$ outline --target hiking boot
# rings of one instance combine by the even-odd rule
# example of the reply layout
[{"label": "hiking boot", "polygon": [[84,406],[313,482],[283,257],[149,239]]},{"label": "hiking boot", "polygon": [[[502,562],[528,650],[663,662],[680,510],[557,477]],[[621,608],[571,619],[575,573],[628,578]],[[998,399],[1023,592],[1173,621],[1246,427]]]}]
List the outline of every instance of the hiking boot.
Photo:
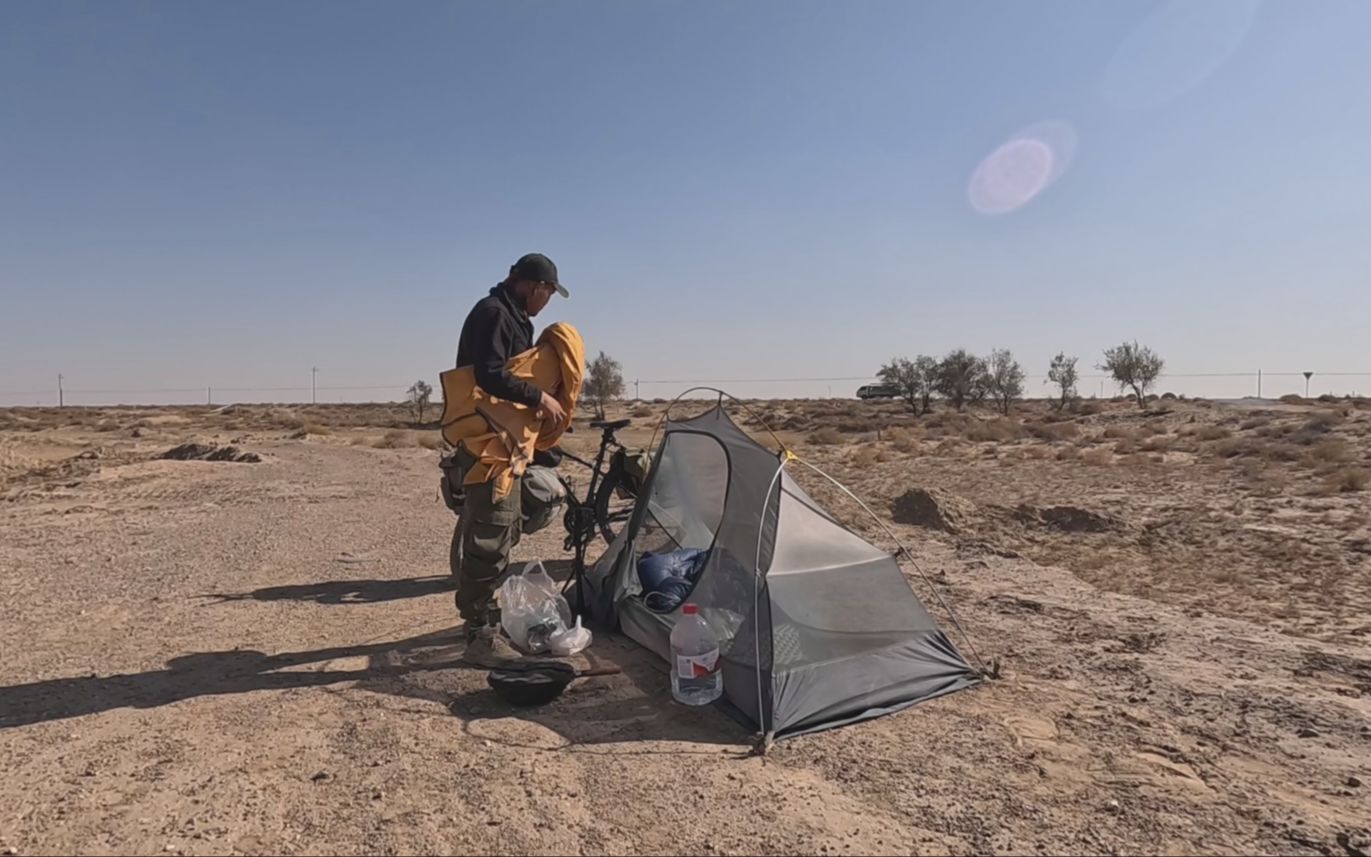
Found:
[{"label": "hiking boot", "polygon": [[521,659],[523,655],[517,650],[503,633],[499,626],[483,625],[473,625],[468,627],[466,635],[466,645],[462,659],[467,664],[480,667],[495,668]]}]

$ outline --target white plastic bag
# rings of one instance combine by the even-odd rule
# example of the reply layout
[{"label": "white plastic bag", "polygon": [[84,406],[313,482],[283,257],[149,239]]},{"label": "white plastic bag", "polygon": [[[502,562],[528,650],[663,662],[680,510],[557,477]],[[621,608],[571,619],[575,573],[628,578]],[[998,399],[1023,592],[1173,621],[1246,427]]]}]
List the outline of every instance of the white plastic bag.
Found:
[{"label": "white plastic bag", "polygon": [[568,657],[576,654],[586,649],[591,645],[592,639],[591,631],[582,627],[581,622],[581,617],[577,615],[574,627],[554,634],[549,640],[549,647],[552,654],[561,657]]},{"label": "white plastic bag", "polygon": [[568,630],[572,617],[569,605],[541,564],[535,561],[527,564],[520,574],[511,575],[499,589],[502,627],[516,647],[530,654],[540,654],[549,651],[549,641],[554,635]]}]

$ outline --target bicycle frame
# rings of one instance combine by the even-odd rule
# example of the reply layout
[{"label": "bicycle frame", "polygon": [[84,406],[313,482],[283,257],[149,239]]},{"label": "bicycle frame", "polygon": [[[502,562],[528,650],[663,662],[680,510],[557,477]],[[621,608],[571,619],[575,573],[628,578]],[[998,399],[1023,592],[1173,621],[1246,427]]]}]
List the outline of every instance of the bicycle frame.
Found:
[{"label": "bicycle frame", "polygon": [[564,520],[568,533],[564,546],[574,552],[572,576],[563,587],[563,595],[574,585],[577,591],[577,607],[583,611],[585,602],[583,588],[586,552],[590,542],[594,540],[596,533],[596,523],[594,519],[594,503],[601,485],[609,474],[605,462],[610,450],[623,448],[614,436],[614,429],[606,428],[602,430],[599,448],[593,464],[563,450],[562,456],[586,467],[592,472],[584,501],[578,500],[569,483],[563,479],[568,488],[568,511]]},{"label": "bicycle frame", "polygon": [[[584,500],[578,499],[569,482],[563,479],[568,488],[568,504],[575,508],[592,509],[599,487],[608,475],[608,469],[605,465],[608,454],[612,451],[623,448],[614,436],[613,429],[604,429],[602,433],[598,450],[593,463],[564,450],[561,451],[562,457],[573,461],[590,470],[591,474]],[[589,535],[580,532],[582,523],[578,515],[578,532],[569,532],[568,547],[574,547],[577,541],[589,541],[594,539],[594,521],[588,526]]]}]

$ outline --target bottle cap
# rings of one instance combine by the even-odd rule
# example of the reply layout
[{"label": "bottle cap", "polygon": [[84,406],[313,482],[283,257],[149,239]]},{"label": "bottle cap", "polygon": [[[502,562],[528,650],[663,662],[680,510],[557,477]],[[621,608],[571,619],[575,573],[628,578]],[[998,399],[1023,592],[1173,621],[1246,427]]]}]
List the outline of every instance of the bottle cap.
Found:
[{"label": "bottle cap", "polygon": [[698,606],[693,603],[687,603],[682,608],[683,615],[698,615]]}]

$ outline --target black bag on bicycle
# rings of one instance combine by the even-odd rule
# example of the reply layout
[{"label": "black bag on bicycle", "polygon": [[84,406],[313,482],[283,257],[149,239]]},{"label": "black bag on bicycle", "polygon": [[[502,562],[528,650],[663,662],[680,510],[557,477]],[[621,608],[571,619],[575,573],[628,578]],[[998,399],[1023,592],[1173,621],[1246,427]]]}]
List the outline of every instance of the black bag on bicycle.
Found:
[{"label": "black bag on bicycle", "polygon": [[625,476],[620,486],[632,496],[640,495],[650,468],[650,457],[647,451],[640,449],[620,448],[614,452],[610,470],[618,469]]}]

